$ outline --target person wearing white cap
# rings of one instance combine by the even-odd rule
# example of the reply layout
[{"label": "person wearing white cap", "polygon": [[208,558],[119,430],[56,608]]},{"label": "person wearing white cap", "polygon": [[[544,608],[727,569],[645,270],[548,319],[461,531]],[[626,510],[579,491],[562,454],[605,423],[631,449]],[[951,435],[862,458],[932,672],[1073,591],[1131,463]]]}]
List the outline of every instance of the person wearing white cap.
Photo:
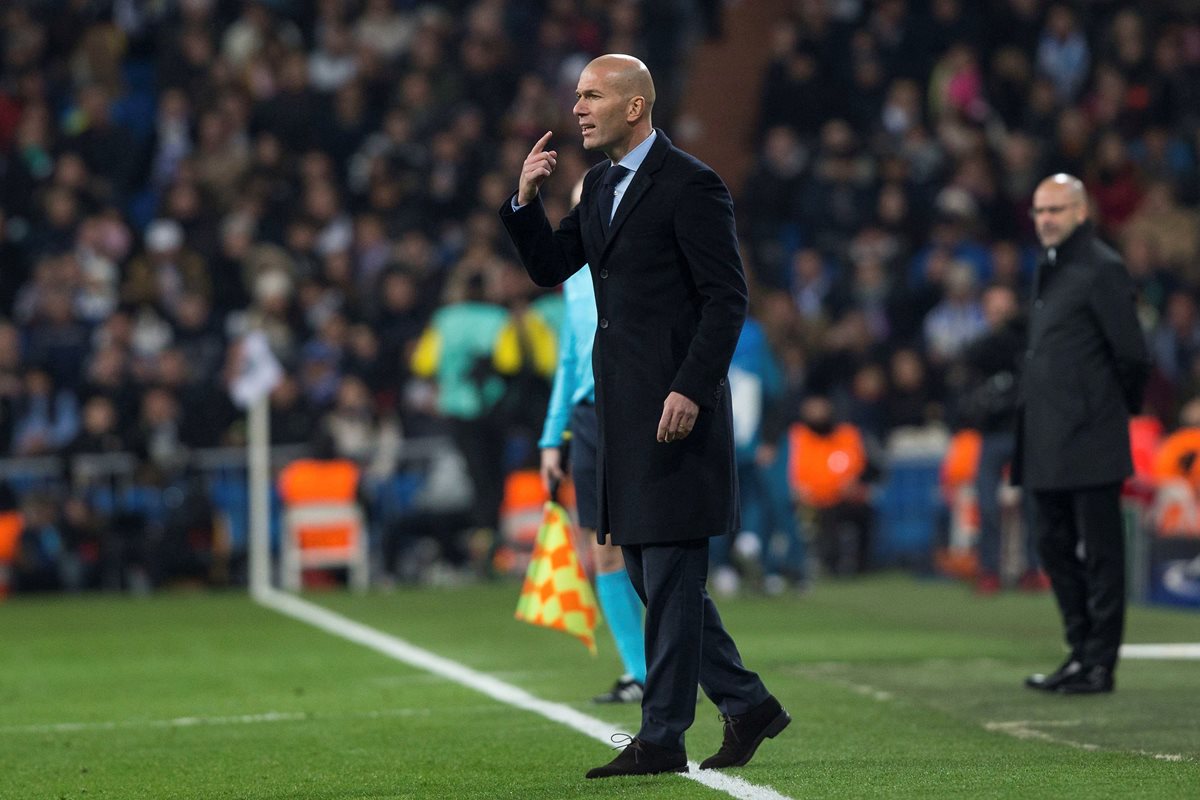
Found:
[{"label": "person wearing white cap", "polygon": [[185,233],[179,222],[172,219],[161,218],[153,221],[147,226],[143,239],[144,252],[131,261],[121,293],[123,302],[139,305],[151,305],[173,317],[178,303],[185,294],[198,294],[206,298],[211,298],[211,283],[205,261],[199,254],[186,247]]}]

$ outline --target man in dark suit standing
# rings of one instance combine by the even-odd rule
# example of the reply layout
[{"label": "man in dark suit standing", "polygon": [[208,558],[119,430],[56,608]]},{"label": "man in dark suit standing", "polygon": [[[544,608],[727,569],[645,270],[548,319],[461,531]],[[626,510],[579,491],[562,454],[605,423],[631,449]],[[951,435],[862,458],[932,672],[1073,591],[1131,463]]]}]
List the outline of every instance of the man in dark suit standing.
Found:
[{"label": "man in dark suit standing", "polygon": [[587,263],[595,286],[598,320],[593,356],[599,430],[597,535],[621,546],[631,580],[647,609],[645,631],[648,670],[639,733],[613,761],[586,774],[591,778],[688,770],[683,735],[694,719],[697,684],[719,708],[726,726],[722,748],[699,765],[703,769],[744,765],[764,739],[782,732],[791,719],[753,671],[746,669],[706,590],[709,537],[737,530],[739,523],[730,395],[726,375],[746,313],[747,290],[739,254],[731,199],[723,182],[709,167],[675,147],[650,121],[656,92],[643,62],[625,55],[605,55],[591,62],[580,75],[573,112],[580,125],[584,148],[608,156],[585,175],[581,200],[553,231],[538,197],[540,186],[556,167],[557,152],[545,149],[551,134],[542,136],[523,164],[518,191],[499,212],[528,272],[538,285],[555,287]]},{"label": "man in dark suit standing", "polygon": [[1035,191],[1032,211],[1038,236],[1045,250],[1034,289],[1020,400],[1014,480],[1032,492],[1039,552],[1062,614],[1070,655],[1054,673],[1026,678],[1029,688],[1069,694],[1110,693],[1124,626],[1125,604],[1125,552],[1120,500],[1121,482],[1133,472],[1128,427],[1130,414],[1138,410],[1150,362],[1135,312],[1133,284],[1117,253],[1098,240],[1088,216],[1087,199],[1082,183],[1070,175],[1058,174],[1043,180]]}]

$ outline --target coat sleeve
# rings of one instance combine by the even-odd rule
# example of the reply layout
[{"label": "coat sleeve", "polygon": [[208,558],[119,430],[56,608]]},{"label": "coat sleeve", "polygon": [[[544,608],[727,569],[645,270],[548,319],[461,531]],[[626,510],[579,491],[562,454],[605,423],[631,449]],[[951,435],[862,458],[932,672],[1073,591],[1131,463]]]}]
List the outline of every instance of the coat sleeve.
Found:
[{"label": "coat sleeve", "polygon": [[561,284],[581,267],[586,261],[583,248],[578,205],[565,217],[557,230],[552,230],[540,197],[517,209],[513,209],[515,193],[506,200],[499,210],[500,216],[530,277],[537,285],[548,288]]},{"label": "coat sleeve", "polygon": [[1132,282],[1122,263],[1115,259],[1104,259],[1091,286],[1089,305],[1096,318],[1113,357],[1117,378],[1129,413],[1136,413],[1140,410],[1144,389],[1151,368],[1144,337],[1136,315],[1135,294]]},{"label": "coat sleeve", "polygon": [[683,188],[673,217],[677,244],[700,299],[699,322],[685,358],[671,386],[671,390],[682,394],[703,407],[712,407],[725,390],[725,380],[747,311],[748,293],[738,246],[732,201],[723,182],[713,171],[705,169],[697,172]]}]

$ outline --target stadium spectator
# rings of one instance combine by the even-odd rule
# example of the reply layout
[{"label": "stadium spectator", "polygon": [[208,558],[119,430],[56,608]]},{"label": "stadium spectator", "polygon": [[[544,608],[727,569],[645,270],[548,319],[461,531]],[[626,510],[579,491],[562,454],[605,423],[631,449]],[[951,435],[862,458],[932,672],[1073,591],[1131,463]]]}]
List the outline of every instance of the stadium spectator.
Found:
[{"label": "stadium spectator", "polygon": [[394,473],[402,443],[402,435],[394,413],[381,413],[374,406],[372,396],[364,382],[358,376],[346,375],[339,380],[333,406],[323,418],[321,435],[328,437],[334,456],[354,461],[363,468],[365,477],[378,481]]},{"label": "stadium spectator", "polygon": [[[413,374],[436,382],[438,414],[449,421],[456,445],[466,461],[473,489],[473,535],[481,555],[498,544],[499,512],[503,494],[505,430],[491,413],[504,393],[504,383],[494,368],[496,342],[509,314],[496,301],[496,289],[487,264],[460,264],[448,290],[449,302],[435,313],[413,352],[411,367]],[[476,565],[485,572],[491,569],[488,563]]]},{"label": "stadium spectator", "polygon": [[176,395],[166,388],[151,386],[142,393],[139,414],[130,434],[131,449],[141,459],[146,474],[152,476],[155,482],[164,481],[179,474],[186,465],[187,447],[182,437],[180,404]]},{"label": "stadium spectator", "polygon": [[818,557],[824,574],[835,576],[858,574],[868,569],[874,524],[872,511],[867,501],[869,493],[866,481],[872,478],[867,448],[860,431],[854,425],[836,419],[834,405],[829,398],[813,393],[804,399],[800,411],[800,421],[792,426],[789,433],[791,458],[789,472],[792,485],[802,506],[812,511]]},{"label": "stadium spectator", "polygon": [[1079,25],[1075,11],[1068,5],[1060,3],[1051,7],[1047,14],[1046,24],[1039,41],[1037,52],[1037,68],[1052,80],[1060,103],[1069,104],[1075,100],[1086,79],[1091,60],[1091,49],[1084,32]]},{"label": "stadium spectator", "polygon": [[67,446],[74,438],[79,428],[78,396],[71,389],[56,385],[49,371],[37,365],[30,365],[25,368],[23,378],[23,390],[15,405],[12,436],[11,453],[17,456],[35,456],[52,454]]},{"label": "stadium spectator", "polygon": [[25,362],[41,365],[59,388],[74,390],[80,382],[80,365],[88,350],[88,329],[78,318],[72,300],[78,285],[75,260],[67,254],[59,259],[53,285],[47,285],[38,297],[38,304],[26,328]]},{"label": "stadium spectator", "polygon": [[112,400],[103,394],[95,394],[84,403],[81,418],[81,427],[78,433],[62,451],[66,456],[107,454],[127,452],[129,445],[122,436],[119,425],[120,420]]},{"label": "stadium spectator", "polygon": [[172,318],[178,316],[178,307],[185,293],[193,293],[207,299],[211,292],[211,285],[206,264],[200,256],[186,247],[182,226],[176,220],[160,219],[148,225],[144,238],[144,252],[129,263],[121,293],[123,303],[152,306],[163,314]]},{"label": "stadium spectator", "polygon": [[953,261],[947,266],[943,281],[944,297],[926,316],[924,322],[924,344],[930,359],[935,364],[944,365],[958,355],[963,347],[967,345],[983,331],[985,322],[978,298],[974,274],[970,266],[963,262]]},{"label": "stadium spectator", "polygon": [[13,568],[12,581],[14,589],[17,593],[60,590],[66,588],[71,569],[69,562],[71,558],[61,526],[54,498],[43,493],[29,496],[22,505],[24,523]]},{"label": "stadium spectator", "polygon": [[1155,242],[1160,258],[1172,269],[1194,285],[1200,276],[1200,212],[1181,206],[1176,202],[1174,189],[1170,181],[1160,180],[1147,185],[1145,194],[1136,211],[1126,220],[1121,229],[1121,240],[1127,240],[1131,237],[1140,237]]},{"label": "stadium spectator", "polygon": [[[775,596],[791,586],[802,590],[806,580],[805,550],[787,482],[787,440],[778,434],[772,420],[786,401],[784,374],[761,325],[754,317],[747,317],[731,362],[729,377],[734,416],[734,439],[743,529],[714,539],[710,548],[714,591],[732,595],[747,577],[753,588]],[[728,557],[731,548],[736,554],[735,560]]]},{"label": "stadium spectator", "polygon": [[[978,565],[974,589],[981,594],[993,594],[1001,588],[1002,514],[1000,494],[1015,447],[1015,428],[1020,364],[1026,345],[1026,321],[1020,317],[1017,295],[1009,287],[993,286],[985,290],[981,304],[988,328],[964,349],[960,360],[968,372],[959,395],[958,420],[960,425],[980,431],[982,440],[974,489],[979,511]],[[1035,544],[1029,516],[1025,514],[1022,529],[1026,572],[1021,578],[1022,587],[1034,589],[1046,586],[1046,578],[1038,571]],[[1028,493],[1023,499],[1028,507]]]}]

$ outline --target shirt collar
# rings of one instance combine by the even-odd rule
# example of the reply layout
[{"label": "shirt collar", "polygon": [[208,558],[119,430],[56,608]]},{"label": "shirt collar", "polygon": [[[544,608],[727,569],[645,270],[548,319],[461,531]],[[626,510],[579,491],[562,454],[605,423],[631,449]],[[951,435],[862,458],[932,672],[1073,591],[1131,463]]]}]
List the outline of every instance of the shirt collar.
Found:
[{"label": "shirt collar", "polygon": [[657,132],[652,130],[649,136],[640,143],[622,158],[618,165],[625,167],[632,173],[636,172],[640,168],[657,136]]}]

